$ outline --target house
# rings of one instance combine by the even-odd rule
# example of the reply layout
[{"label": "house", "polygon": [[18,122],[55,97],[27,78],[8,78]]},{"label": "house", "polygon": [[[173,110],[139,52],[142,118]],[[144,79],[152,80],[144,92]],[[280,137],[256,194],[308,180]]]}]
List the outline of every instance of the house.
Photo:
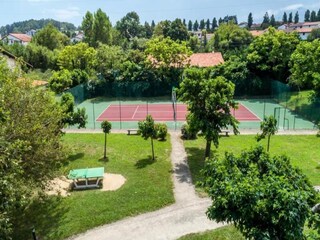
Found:
[{"label": "house", "polygon": [[210,67],[225,63],[222,55],[220,52],[212,52],[210,53],[196,53],[192,54],[189,58],[189,62],[190,66],[203,67]]},{"label": "house", "polygon": [[[0,47],[0,56],[4,57],[6,59],[8,67],[12,70],[16,68],[17,66],[17,62],[18,58],[14,55],[11,53]],[[26,62],[21,59],[19,59],[20,63],[22,62],[24,64],[29,67],[33,68],[34,67],[30,64]]]},{"label": "house", "polygon": [[247,28],[248,27],[248,23],[246,22],[242,22],[237,25],[241,28]]},{"label": "house", "polygon": [[308,37],[311,33],[314,28],[300,28],[298,29],[293,30],[297,32],[298,32],[299,36],[300,36],[301,40],[307,40]]},{"label": "house", "polygon": [[267,31],[263,30],[250,30],[249,32],[254,36],[252,37],[257,37],[265,33]]},{"label": "house", "polygon": [[31,37],[33,37],[36,33],[37,31],[33,29],[32,29],[28,31],[27,30],[26,34]]},{"label": "house", "polygon": [[72,37],[70,41],[73,43],[82,42],[84,38],[84,33],[80,32],[79,32],[73,37]]},{"label": "house", "polygon": [[20,33],[11,33],[1,39],[2,41],[7,43],[9,45],[13,45],[15,43],[21,44],[25,46],[31,41],[31,37],[29,35]]}]

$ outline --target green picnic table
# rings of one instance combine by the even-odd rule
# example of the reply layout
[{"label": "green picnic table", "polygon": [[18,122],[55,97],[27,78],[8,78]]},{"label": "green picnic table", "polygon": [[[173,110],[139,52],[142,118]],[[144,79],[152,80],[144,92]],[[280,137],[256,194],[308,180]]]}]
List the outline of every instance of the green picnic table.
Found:
[{"label": "green picnic table", "polygon": [[68,175],[68,179],[72,179],[74,184],[73,188],[76,189],[96,188],[100,188],[99,184],[101,180],[102,181],[104,177],[104,167],[100,167],[98,168],[94,168],[78,169],[70,170],[69,174]]}]

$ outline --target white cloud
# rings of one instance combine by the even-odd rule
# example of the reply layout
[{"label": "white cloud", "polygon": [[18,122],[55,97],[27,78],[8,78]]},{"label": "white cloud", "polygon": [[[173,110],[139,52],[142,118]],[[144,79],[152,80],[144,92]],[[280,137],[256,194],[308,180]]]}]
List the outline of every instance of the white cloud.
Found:
[{"label": "white cloud", "polygon": [[56,19],[64,21],[69,20],[73,18],[81,16],[81,14],[79,10],[79,8],[75,7],[69,7],[71,8],[60,9],[56,9],[52,10],[54,14]]},{"label": "white cloud", "polygon": [[282,9],[282,10],[287,11],[291,11],[296,10],[305,6],[302,4],[291,4],[293,5],[289,5],[283,8]]}]

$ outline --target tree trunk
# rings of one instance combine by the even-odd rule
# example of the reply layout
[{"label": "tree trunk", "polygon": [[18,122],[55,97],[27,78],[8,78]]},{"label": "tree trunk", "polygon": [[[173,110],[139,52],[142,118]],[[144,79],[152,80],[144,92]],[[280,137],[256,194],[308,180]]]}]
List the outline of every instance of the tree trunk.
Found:
[{"label": "tree trunk", "polygon": [[212,140],[207,140],[206,142],[205,157],[205,158],[209,158],[210,157],[211,149],[211,144]]},{"label": "tree trunk", "polygon": [[107,139],[107,135],[105,132],[105,138],[104,151],[104,159],[106,159],[106,147]]},{"label": "tree trunk", "polygon": [[269,151],[270,141],[271,135],[269,133],[268,137],[267,150],[268,153]]},{"label": "tree trunk", "polygon": [[154,159],[154,148],[153,143],[153,139],[151,136],[151,140],[152,152],[152,159],[154,162],[155,157]]}]

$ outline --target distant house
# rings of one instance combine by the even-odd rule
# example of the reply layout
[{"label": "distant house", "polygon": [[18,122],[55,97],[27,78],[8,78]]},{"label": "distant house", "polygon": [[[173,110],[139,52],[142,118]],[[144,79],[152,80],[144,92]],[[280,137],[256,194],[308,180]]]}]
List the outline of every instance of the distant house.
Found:
[{"label": "distant house", "polygon": [[31,37],[33,37],[36,33],[37,31],[33,29],[32,29],[28,31],[27,30],[26,34]]},{"label": "distant house", "polygon": [[237,25],[241,28],[247,28],[248,27],[248,23],[246,22],[242,22]]},{"label": "distant house", "polygon": [[71,39],[72,44],[73,43],[82,42],[84,38],[84,33],[80,32],[79,32],[72,38]]},{"label": "distant house", "polygon": [[298,29],[293,30],[297,32],[298,32],[299,36],[300,36],[301,40],[307,40],[308,37],[311,33],[314,28],[300,28]]},{"label": "distant house", "polygon": [[190,66],[205,67],[210,67],[225,63],[222,55],[220,52],[212,52],[210,53],[195,53],[190,56],[189,61]]},{"label": "distant house", "polygon": [[[197,37],[202,43],[204,40],[204,36],[202,31],[189,31],[189,35],[190,34]],[[206,33],[206,35],[205,35],[207,39],[208,42],[214,35],[215,34]]]},{"label": "distant house", "polygon": [[15,43],[21,44],[25,46],[31,41],[31,37],[29,35],[20,33],[11,33],[1,39],[4,43],[5,42],[9,45],[13,45]]},{"label": "distant house", "polygon": [[254,36],[252,37],[257,37],[265,33],[267,31],[263,30],[251,30],[250,33]]},{"label": "distant house", "polygon": [[32,68],[33,66],[30,64],[20,59],[20,60],[14,55],[11,53],[0,47],[0,56],[4,57],[6,59],[8,67],[12,70],[16,68],[17,66],[17,60],[18,60],[23,63],[27,66]]}]

